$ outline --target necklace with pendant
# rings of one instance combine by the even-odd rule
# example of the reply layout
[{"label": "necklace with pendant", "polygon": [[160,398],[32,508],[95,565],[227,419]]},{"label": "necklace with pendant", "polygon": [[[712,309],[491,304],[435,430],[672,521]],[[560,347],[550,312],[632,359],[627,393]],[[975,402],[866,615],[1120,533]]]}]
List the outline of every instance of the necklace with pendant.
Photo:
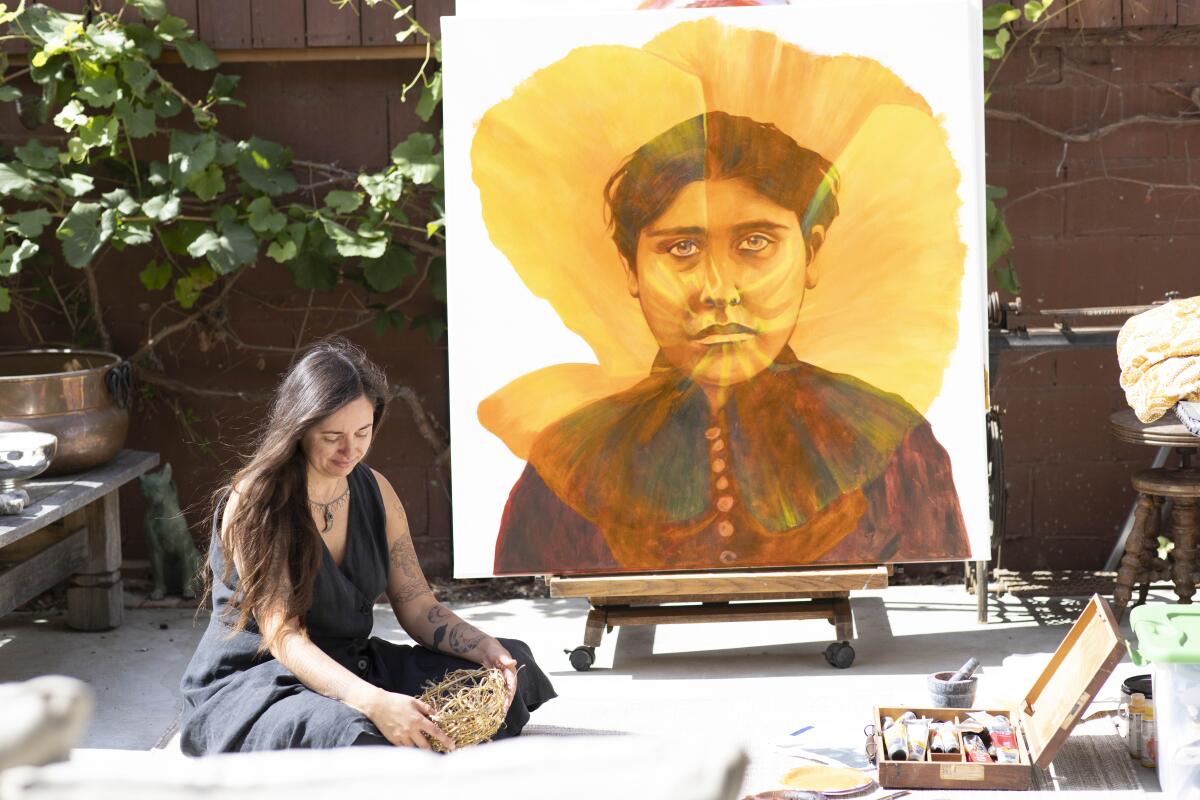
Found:
[{"label": "necklace with pendant", "polygon": [[349,497],[350,489],[348,482],[344,492],[336,498],[328,502],[323,503],[318,501],[308,500],[309,504],[316,508],[321,509],[323,514],[324,526],[320,533],[324,534],[331,529],[334,517],[333,509],[339,507]]}]

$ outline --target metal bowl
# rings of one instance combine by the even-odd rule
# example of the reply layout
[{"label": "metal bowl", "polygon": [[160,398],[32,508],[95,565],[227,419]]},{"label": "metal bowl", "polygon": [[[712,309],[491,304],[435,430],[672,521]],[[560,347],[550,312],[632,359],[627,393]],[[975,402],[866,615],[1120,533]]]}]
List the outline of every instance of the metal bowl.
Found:
[{"label": "metal bowl", "polygon": [[20,482],[36,477],[49,467],[56,454],[58,439],[54,434],[33,431],[0,432],[0,490],[14,489]]}]

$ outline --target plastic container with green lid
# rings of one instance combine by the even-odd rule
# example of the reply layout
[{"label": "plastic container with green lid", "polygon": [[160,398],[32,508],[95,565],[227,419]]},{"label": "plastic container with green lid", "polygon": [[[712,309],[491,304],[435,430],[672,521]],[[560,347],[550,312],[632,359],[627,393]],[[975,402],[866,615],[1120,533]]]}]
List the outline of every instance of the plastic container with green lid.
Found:
[{"label": "plastic container with green lid", "polygon": [[1200,605],[1148,604],[1133,609],[1129,618],[1137,643],[1129,645],[1134,664],[1153,664],[1153,692],[1158,742],[1157,770],[1164,796],[1181,800],[1200,800]]}]

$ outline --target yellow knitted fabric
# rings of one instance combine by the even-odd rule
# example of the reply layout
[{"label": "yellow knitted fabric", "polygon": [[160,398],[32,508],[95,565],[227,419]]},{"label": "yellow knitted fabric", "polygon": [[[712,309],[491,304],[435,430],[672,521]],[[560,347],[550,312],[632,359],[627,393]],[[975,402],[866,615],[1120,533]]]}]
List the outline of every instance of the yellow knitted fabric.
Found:
[{"label": "yellow knitted fabric", "polygon": [[1124,325],[1117,338],[1118,359],[1121,370],[1120,383],[1126,394],[1127,402],[1142,422],[1148,423],[1159,419],[1180,400],[1200,400],[1200,296],[1172,301],[1130,318]]}]

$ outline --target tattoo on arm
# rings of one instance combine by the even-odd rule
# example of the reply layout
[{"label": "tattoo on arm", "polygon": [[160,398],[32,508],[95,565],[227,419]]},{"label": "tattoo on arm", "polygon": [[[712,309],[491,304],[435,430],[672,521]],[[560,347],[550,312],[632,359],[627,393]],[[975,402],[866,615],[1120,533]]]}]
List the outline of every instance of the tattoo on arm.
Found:
[{"label": "tattoo on arm", "polygon": [[398,589],[398,597],[400,601],[405,602],[411,601],[427,592],[428,588],[412,545],[407,537],[398,538],[389,548],[389,563],[392,568],[399,569],[403,576]]},{"label": "tattoo on arm", "polygon": [[433,650],[438,650],[447,633],[449,625],[447,621],[451,616],[451,612],[439,603],[435,603],[427,613],[427,620],[432,624],[436,626],[433,632],[431,645]]},{"label": "tattoo on arm", "polygon": [[487,636],[466,622],[459,622],[449,631],[449,645],[452,652],[457,655],[463,655],[475,649],[485,637]]}]

